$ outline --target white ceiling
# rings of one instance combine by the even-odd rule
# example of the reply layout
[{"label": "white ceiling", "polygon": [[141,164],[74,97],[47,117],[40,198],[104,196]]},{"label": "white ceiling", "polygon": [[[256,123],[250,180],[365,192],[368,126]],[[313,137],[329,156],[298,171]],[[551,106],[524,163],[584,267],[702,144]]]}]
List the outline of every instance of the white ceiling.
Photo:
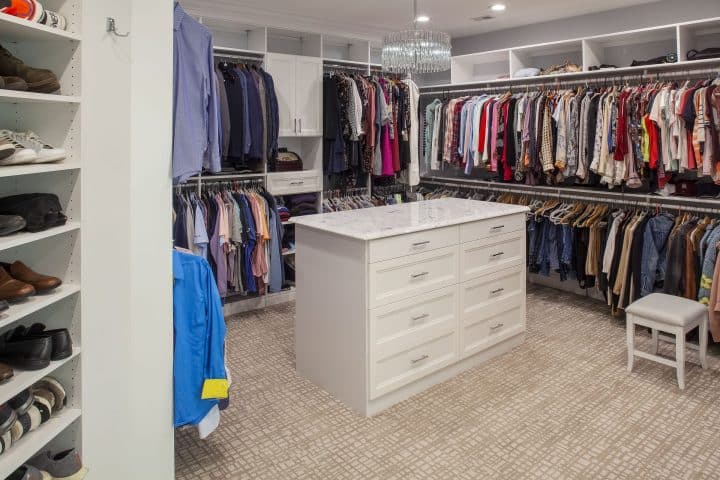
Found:
[{"label": "white ceiling", "polygon": [[[383,34],[411,25],[412,0],[183,0],[182,4],[186,9],[196,14],[278,27],[346,35],[380,40]],[[659,0],[506,0],[507,10],[501,13],[491,12],[488,7],[494,0],[418,0],[418,11],[431,17],[428,28],[446,31],[454,37],[465,36],[536,23],[654,2]],[[477,22],[470,19],[489,14],[495,15],[496,19]]]}]

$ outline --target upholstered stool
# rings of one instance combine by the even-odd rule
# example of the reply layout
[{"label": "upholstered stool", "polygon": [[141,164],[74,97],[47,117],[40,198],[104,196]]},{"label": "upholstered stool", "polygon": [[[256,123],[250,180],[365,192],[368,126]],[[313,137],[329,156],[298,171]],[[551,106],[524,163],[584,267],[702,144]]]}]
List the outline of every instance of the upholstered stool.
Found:
[{"label": "upholstered stool", "polygon": [[[638,300],[626,309],[627,325],[628,372],[632,372],[634,357],[638,357],[653,361],[676,368],[679,388],[684,390],[685,386],[684,376],[686,353],[686,334],[695,328],[700,328],[699,335],[699,357],[703,369],[707,368],[706,358],[708,331],[708,312],[707,307],[697,302],[683,298],[664,294],[655,293]],[[647,327],[652,330],[652,353],[648,353],[634,350],[635,325]],[[660,331],[675,335],[676,351],[676,357],[675,361],[657,355]]]}]

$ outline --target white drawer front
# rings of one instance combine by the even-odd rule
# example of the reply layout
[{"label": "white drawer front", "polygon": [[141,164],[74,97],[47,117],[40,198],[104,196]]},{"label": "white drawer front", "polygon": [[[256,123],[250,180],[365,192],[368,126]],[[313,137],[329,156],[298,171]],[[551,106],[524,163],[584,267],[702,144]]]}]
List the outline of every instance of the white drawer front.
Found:
[{"label": "white drawer front", "polygon": [[458,283],[458,247],[454,246],[423,253],[404,257],[392,260],[370,264],[369,286],[370,298],[370,308],[374,308],[426,293]]},{"label": "white drawer front", "polygon": [[463,283],[460,287],[461,356],[467,357],[485,349],[501,341],[525,330],[523,277],[522,266],[515,266],[504,271],[495,273],[484,278]]},{"label": "white drawer front", "polygon": [[456,362],[458,357],[457,350],[457,332],[453,331],[444,336],[380,361],[371,364],[371,384],[370,399],[374,399],[419,379],[431,373]]},{"label": "white drawer front", "polygon": [[381,239],[370,242],[369,249],[369,255],[371,263],[383,261],[455,245],[459,243],[459,227],[447,227],[415,233]]},{"label": "white drawer front", "polygon": [[267,179],[267,191],[273,195],[282,195],[297,194],[311,192],[317,192],[322,190],[322,175],[319,171],[311,170],[306,171],[269,173]]},{"label": "white drawer front", "polygon": [[370,311],[370,342],[371,361],[378,361],[457,330],[458,324],[458,300],[457,285],[444,288],[419,297],[415,297],[382,307]]},{"label": "white drawer front", "polygon": [[462,244],[461,249],[461,281],[465,281],[483,276],[502,269],[522,263],[524,255],[523,232],[516,232],[495,237]]},{"label": "white drawer front", "polygon": [[463,243],[519,231],[525,231],[526,227],[526,219],[525,214],[519,214],[464,224],[460,229],[460,241]]}]

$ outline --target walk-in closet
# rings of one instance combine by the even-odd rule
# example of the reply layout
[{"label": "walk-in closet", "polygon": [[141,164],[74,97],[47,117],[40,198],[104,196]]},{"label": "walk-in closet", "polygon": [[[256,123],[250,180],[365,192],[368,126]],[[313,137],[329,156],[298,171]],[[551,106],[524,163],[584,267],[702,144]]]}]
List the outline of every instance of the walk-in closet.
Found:
[{"label": "walk-in closet", "polygon": [[720,422],[714,412],[720,385],[720,3],[716,0],[445,1],[131,0],[0,0],[0,480],[441,479],[714,479],[720,475]]}]

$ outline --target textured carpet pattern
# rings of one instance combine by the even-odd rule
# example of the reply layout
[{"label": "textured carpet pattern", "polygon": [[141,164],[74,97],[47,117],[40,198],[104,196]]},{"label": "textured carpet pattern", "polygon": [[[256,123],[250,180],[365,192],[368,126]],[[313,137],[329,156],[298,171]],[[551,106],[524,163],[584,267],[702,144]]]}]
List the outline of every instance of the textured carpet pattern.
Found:
[{"label": "textured carpet pattern", "polygon": [[[638,359],[632,376],[626,373],[625,325],[607,314],[606,306],[545,288],[533,288],[528,295],[528,338],[523,346],[402,403],[372,419],[364,419],[294,372],[293,335],[294,303],[231,318],[228,322],[228,359],[234,382],[230,408],[223,413],[221,426],[208,440],[200,441],[194,429],[179,431],[176,437],[177,476],[178,480],[257,479],[676,479],[716,479],[720,473],[720,362],[712,357],[709,370],[700,370],[695,353],[689,354],[686,392],[678,391],[674,369]],[[673,347],[665,344],[660,353],[672,355]],[[638,346],[647,348],[648,337],[639,337]]]}]

